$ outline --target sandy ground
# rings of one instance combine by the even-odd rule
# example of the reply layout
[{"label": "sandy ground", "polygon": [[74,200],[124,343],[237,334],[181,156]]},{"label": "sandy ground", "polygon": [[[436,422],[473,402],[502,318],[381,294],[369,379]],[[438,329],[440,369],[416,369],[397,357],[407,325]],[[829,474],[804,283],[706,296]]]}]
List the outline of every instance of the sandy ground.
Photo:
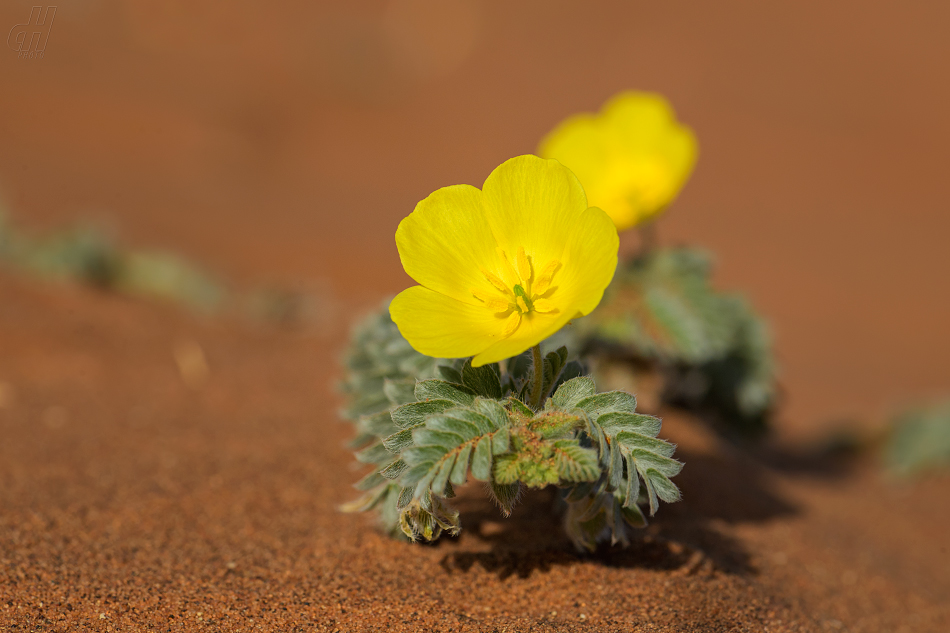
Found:
[{"label": "sandy ground", "polygon": [[[39,230],[86,217],[105,221],[129,244],[173,248],[240,282],[299,281],[321,287],[330,318],[305,331],[282,331],[103,295],[92,291],[0,276],[0,438],[0,626],[16,630],[295,630],[404,630],[950,631],[950,480],[937,477],[906,485],[887,480],[870,460],[836,466],[799,459],[791,447],[844,419],[873,429],[898,405],[950,391],[950,313],[947,191],[950,91],[946,82],[950,12],[938,3],[598,3],[538,2],[461,4],[447,14],[419,0],[420,11],[379,2],[301,3],[275,9],[231,4],[101,2],[59,7],[43,60],[0,56],[0,73],[7,96],[0,104],[0,187],[16,222]],[[660,90],[697,131],[702,153],[696,174],[660,228],[663,242],[702,244],[718,253],[720,286],[744,289],[774,324],[785,399],[776,423],[777,448],[750,452],[723,444],[694,421],[668,413],[664,433],[682,445],[684,502],[663,511],[633,550],[576,557],[552,525],[544,496],[529,500],[510,521],[501,521],[476,489],[464,496],[462,538],[426,548],[391,543],[365,519],[335,513],[355,480],[332,386],[349,317],[406,285],[391,238],[396,225],[418,200],[440,185],[479,182],[504,158],[532,151],[541,135],[569,112],[594,109],[613,92],[630,87]],[[0,26],[24,22],[32,3],[8,2],[0,10]],[[197,343],[209,372],[175,366]]]}]

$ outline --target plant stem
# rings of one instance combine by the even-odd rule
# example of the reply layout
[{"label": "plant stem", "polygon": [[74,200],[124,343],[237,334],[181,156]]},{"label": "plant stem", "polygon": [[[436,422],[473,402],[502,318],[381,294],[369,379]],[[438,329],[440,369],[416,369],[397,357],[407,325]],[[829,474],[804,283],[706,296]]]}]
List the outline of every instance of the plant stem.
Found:
[{"label": "plant stem", "polygon": [[532,346],[533,369],[531,399],[530,406],[536,410],[540,407],[542,394],[543,382],[543,359],[540,344]]}]

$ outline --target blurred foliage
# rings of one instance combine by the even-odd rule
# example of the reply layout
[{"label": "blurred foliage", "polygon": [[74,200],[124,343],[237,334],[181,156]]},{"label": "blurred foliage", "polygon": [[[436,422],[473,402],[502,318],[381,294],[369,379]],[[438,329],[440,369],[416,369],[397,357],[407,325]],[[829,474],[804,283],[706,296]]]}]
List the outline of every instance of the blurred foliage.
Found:
[{"label": "blurred foliage", "polygon": [[16,229],[0,210],[0,263],[43,279],[72,281],[124,295],[185,305],[204,313],[228,309],[237,310],[255,321],[289,325],[318,320],[322,316],[320,302],[310,294],[279,288],[259,288],[244,292],[236,292],[221,281],[192,262],[171,252],[156,250],[133,250],[121,248],[106,232],[93,226],[82,226],[65,229],[43,236],[32,236]]},{"label": "blurred foliage", "polygon": [[705,253],[690,249],[657,249],[621,265],[600,306],[590,315],[576,322],[576,335],[585,341],[585,354],[595,358],[602,356],[620,357],[638,365],[649,365],[664,375],[662,399],[668,403],[713,413],[719,423],[734,432],[756,434],[766,430],[768,414],[776,399],[775,368],[767,325],[742,296],[718,292],[711,284],[711,259]]},{"label": "blurred foliage", "polygon": [[920,407],[900,414],[892,421],[892,430],[885,446],[885,459],[890,470],[897,475],[905,477],[915,475],[934,470],[950,468],[950,400],[928,407]]},{"label": "blurred foliage", "polygon": [[204,310],[212,310],[221,305],[228,293],[222,284],[190,262],[174,254],[160,251],[127,251],[120,248],[102,231],[89,225],[58,231],[46,236],[34,237],[18,231],[4,218],[0,223],[0,259],[13,267],[46,279],[75,281],[124,294],[181,303]]},{"label": "blurred foliage", "polygon": [[390,397],[383,391],[387,381],[395,384],[437,377],[439,360],[425,356],[415,351],[401,334],[389,315],[387,299],[378,311],[369,315],[355,327],[345,359],[346,372],[341,388],[348,397],[348,405],[342,413],[345,418],[355,421],[364,416],[388,410],[391,405]]}]

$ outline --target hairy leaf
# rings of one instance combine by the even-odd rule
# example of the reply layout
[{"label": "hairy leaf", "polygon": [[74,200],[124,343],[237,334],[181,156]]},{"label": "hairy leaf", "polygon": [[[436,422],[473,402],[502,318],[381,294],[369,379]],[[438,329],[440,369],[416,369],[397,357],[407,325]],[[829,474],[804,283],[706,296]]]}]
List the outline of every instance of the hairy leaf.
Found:
[{"label": "hairy leaf", "polygon": [[414,384],[414,398],[410,401],[424,401],[447,400],[463,406],[470,406],[474,401],[475,396],[472,390],[460,384],[454,384],[441,380],[429,379]]},{"label": "hairy leaf", "polygon": [[593,396],[596,390],[594,382],[591,378],[586,376],[571,379],[562,384],[553,395],[550,400],[553,405],[562,410],[571,410],[577,407],[578,403],[584,399]]},{"label": "hairy leaf", "polygon": [[462,384],[472,390],[477,394],[487,398],[498,399],[502,397],[500,374],[497,364],[491,364],[478,367],[473,367],[469,359],[463,366],[461,371],[462,377]]},{"label": "hairy leaf", "polygon": [[458,406],[457,403],[450,400],[431,400],[423,402],[416,402],[400,406],[393,410],[391,414],[394,424],[401,429],[411,428],[423,423],[428,415],[439,413]]}]

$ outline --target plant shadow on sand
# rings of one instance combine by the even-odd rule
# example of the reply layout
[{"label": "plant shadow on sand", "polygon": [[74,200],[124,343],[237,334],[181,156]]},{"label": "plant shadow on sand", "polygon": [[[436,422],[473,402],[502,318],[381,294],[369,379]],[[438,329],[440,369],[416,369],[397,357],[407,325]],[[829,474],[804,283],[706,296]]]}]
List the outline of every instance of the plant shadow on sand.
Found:
[{"label": "plant shadow on sand", "polygon": [[744,575],[756,573],[749,554],[739,541],[719,529],[717,525],[761,522],[798,513],[797,507],[779,495],[769,483],[766,468],[746,455],[724,457],[684,452],[677,455],[687,464],[677,481],[683,491],[683,502],[662,506],[647,528],[630,531],[630,545],[626,548],[606,543],[590,554],[578,553],[562,529],[558,490],[552,488],[525,494],[510,517],[504,519],[479,486],[464,490],[456,502],[467,537],[448,539],[447,547],[459,548],[442,556],[441,565],[448,572],[466,572],[477,565],[503,579],[515,575],[524,579],[536,571],[545,573],[555,566],[568,566],[585,562],[595,562],[606,566],[660,570],[687,574],[721,572]]}]

